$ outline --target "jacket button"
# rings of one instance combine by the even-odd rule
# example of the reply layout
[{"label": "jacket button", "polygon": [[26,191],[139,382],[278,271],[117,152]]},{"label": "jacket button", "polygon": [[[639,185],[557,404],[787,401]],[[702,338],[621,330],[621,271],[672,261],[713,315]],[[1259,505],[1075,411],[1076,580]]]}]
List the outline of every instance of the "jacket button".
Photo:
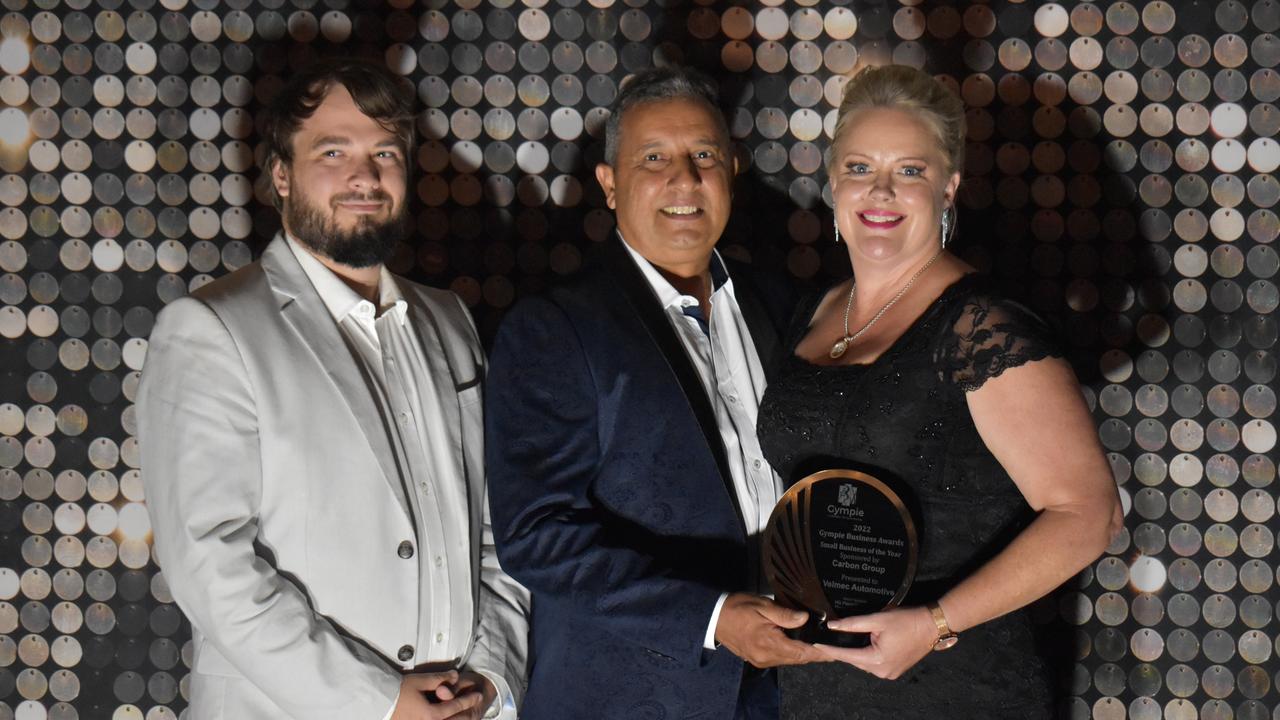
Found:
[{"label": "jacket button", "polygon": [[412,543],[406,540],[401,542],[398,547],[397,552],[400,558],[407,559],[411,558],[414,553],[414,549]]},{"label": "jacket button", "polygon": [[410,645],[403,645],[398,651],[398,659],[403,662],[408,662],[414,657],[414,648]]}]

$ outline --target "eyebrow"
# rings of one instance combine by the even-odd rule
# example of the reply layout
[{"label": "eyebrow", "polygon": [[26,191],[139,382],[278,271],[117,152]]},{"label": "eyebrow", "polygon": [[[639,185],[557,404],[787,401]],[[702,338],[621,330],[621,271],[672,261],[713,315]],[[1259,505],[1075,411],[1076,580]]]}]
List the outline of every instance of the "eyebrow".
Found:
[{"label": "eyebrow", "polygon": [[[312,142],[311,146],[313,149],[325,146],[349,146],[351,143],[350,139],[344,136],[334,135],[326,135],[318,138]],[[376,143],[373,147],[394,147],[399,148],[400,144],[399,140],[395,138],[387,138]]]},{"label": "eyebrow", "polygon": [[[894,158],[894,161],[911,161],[925,163],[931,162],[926,157],[912,156],[904,156],[902,157]],[[873,156],[857,151],[850,151],[841,156],[841,160],[849,160],[853,156],[859,156],[869,158]]]},{"label": "eyebrow", "polygon": [[[706,145],[720,147],[719,139],[707,137],[695,138],[690,144],[693,145]],[[668,142],[664,139],[660,139],[651,141],[640,146],[638,150],[643,152],[648,150],[665,146]]]}]

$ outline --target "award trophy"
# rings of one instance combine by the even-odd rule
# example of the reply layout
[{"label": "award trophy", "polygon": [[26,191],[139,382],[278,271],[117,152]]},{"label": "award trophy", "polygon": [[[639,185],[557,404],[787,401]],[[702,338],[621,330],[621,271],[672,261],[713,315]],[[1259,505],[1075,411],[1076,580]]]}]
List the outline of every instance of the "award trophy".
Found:
[{"label": "award trophy", "polygon": [[866,646],[868,635],[827,630],[826,620],[876,612],[897,606],[905,597],[916,573],[918,548],[917,527],[900,496],[881,480],[859,471],[836,469],[811,474],[789,489],[776,505],[765,530],[762,555],[765,576],[779,604],[810,612],[809,622],[793,633],[799,640],[845,646]]}]

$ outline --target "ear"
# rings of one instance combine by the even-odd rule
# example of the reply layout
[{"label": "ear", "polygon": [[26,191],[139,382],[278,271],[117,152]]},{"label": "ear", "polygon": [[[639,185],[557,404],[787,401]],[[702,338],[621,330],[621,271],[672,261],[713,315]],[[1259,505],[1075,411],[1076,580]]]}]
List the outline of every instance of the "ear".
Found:
[{"label": "ear", "polygon": [[596,178],[604,193],[607,205],[611,209],[616,209],[615,182],[614,170],[611,166],[605,163],[599,163],[596,167],[595,172]]},{"label": "ear", "polygon": [[[944,196],[945,206],[954,207],[958,187],[961,181],[961,174],[958,170],[951,177],[944,190]],[[834,182],[833,187],[834,190]]]},{"label": "ear", "polygon": [[270,177],[277,194],[281,198],[285,198],[289,196],[290,181],[290,176],[283,159],[277,157],[272,160],[270,171]]}]

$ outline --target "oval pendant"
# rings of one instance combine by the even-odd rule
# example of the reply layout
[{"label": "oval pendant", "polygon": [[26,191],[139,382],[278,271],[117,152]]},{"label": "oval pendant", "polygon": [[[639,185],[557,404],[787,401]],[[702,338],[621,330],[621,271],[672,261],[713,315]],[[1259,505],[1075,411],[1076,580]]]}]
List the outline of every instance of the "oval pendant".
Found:
[{"label": "oval pendant", "polygon": [[841,338],[831,348],[829,355],[832,359],[839,359],[846,351],[848,346],[848,342],[846,338]]}]

